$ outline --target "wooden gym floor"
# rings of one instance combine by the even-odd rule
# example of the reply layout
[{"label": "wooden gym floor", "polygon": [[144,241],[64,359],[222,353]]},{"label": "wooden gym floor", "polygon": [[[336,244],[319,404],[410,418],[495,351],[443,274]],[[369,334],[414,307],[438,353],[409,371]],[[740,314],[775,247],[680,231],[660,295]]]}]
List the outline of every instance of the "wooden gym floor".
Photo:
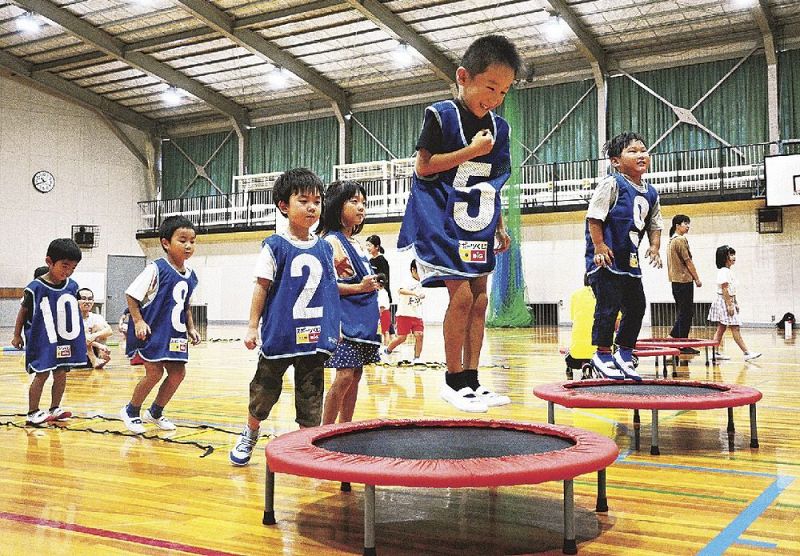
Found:
[{"label": "wooden gym floor", "polygon": [[[247,386],[255,368],[256,354],[241,346],[242,327],[209,327],[209,340],[192,350],[187,377],[166,412],[179,425],[176,432],[131,436],[116,417],[143,371],[128,366],[117,346],[109,369],[101,371],[74,371],[69,375],[64,405],[77,416],[66,424],[41,428],[24,427],[28,381],[20,355],[4,352],[0,359],[0,554],[286,554],[360,554],[362,550],[362,485],[354,485],[352,493],[340,493],[339,484],[278,474],[276,492],[276,526],[261,525],[265,466],[263,437],[248,468],[231,467],[227,453],[240,431],[247,411]],[[732,360],[707,368],[702,354],[680,367],[680,378],[746,384],[764,392],[758,407],[760,449],[749,449],[748,407],[733,410],[737,427],[733,451],[729,450],[725,410],[660,412],[660,456],[649,455],[649,412],[642,412],[642,451],[633,451],[632,412],[623,410],[572,410],[556,407],[556,423],[588,429],[615,439],[621,458],[608,469],[609,513],[594,513],[595,475],[576,478],[576,527],[579,554],[800,554],[800,433],[800,357],[794,341],[766,329],[746,329],[743,334],[750,347],[765,354],[753,363],[746,363],[729,337],[727,348]],[[561,483],[497,489],[427,489],[377,488],[377,546],[379,554],[560,554],[562,539]],[[563,360],[557,348],[570,342],[568,328],[488,330],[482,361],[481,381],[512,398],[512,405],[493,409],[479,418],[546,422],[546,403],[531,395],[534,385],[565,380]],[[400,365],[369,368],[362,382],[355,418],[467,417],[438,398],[444,370],[435,365],[414,368]],[[283,397],[261,429],[264,436],[295,430],[292,380],[287,374]],[[429,326],[422,359],[442,361],[441,328]],[[646,358],[639,369],[649,376],[654,366]],[[694,337],[711,337],[712,329],[695,329]],[[644,330],[642,335],[665,335],[665,330]],[[41,407],[49,407],[49,381]],[[12,331],[0,329],[7,345]]]}]

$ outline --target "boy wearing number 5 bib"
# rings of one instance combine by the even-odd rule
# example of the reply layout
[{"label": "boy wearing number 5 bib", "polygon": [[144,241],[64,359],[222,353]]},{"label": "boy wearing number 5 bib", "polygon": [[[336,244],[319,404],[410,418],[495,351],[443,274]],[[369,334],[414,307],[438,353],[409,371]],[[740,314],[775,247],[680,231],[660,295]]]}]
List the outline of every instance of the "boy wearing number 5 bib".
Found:
[{"label": "boy wearing number 5 bib", "polygon": [[[78,285],[70,278],[82,257],[80,249],[74,241],[68,238],[52,240],[47,251],[46,260],[48,271],[31,282],[25,289],[20,309],[16,321],[12,345],[18,349],[25,348],[27,373],[35,375],[29,389],[29,409],[26,420],[28,424],[37,426],[47,422],[68,419],[72,414],[59,407],[65,390],[67,372],[73,367],[83,366],[86,360],[85,333],[77,299]],[[51,397],[50,411],[39,410],[39,405],[45,382],[52,371],[53,378]],[[24,328],[24,344],[22,337]]]},{"label": "boy wearing number 5 bib", "polygon": [[458,99],[438,102],[426,109],[423,129],[417,144],[417,154],[412,186],[398,241],[398,249],[412,249],[423,287],[448,287],[449,303],[443,325],[447,371],[441,397],[462,411],[486,412],[488,407],[511,403],[509,397],[494,393],[479,383],[477,371],[483,340],[487,295],[487,280],[495,265],[495,253],[508,250],[510,242],[501,214],[500,191],[511,173],[509,124],[491,111],[501,104],[521,68],[521,60],[513,44],[502,36],[490,35],[476,40],[468,48],[455,75],[459,90]]},{"label": "boy wearing number 5 bib", "polygon": [[276,180],[273,189],[273,198],[279,213],[288,220],[288,229],[265,239],[255,267],[255,284],[251,304],[248,329],[244,341],[246,347],[251,350],[260,344],[257,370],[249,386],[249,401],[247,421],[235,447],[229,453],[230,462],[237,466],[247,465],[259,436],[260,423],[267,418],[280,397],[284,373],[292,365],[294,369],[294,381],[296,422],[302,427],[318,426],[321,420],[324,386],[324,365],[338,344],[340,328],[340,303],[333,261],[333,250],[329,244],[310,232],[319,220],[322,210],[323,183],[311,170],[300,168],[287,171]]},{"label": "boy wearing number 5 bib", "polygon": [[[167,255],[150,263],[125,291],[131,319],[127,333],[126,353],[129,358],[139,356],[144,360],[145,374],[137,384],[129,403],[120,410],[120,416],[128,430],[137,434],[145,433],[144,423],[152,423],[162,430],[175,430],[175,425],[163,415],[163,410],[185,377],[185,365],[188,360],[188,343],[199,344],[200,338],[194,325],[190,309],[190,298],[198,283],[195,273],[184,264],[194,254],[196,233],[193,223],[183,216],[171,216],[164,220],[159,229],[160,244]],[[165,371],[167,375],[161,384],[152,405],[140,415],[141,407],[147,396],[162,378]]]}]

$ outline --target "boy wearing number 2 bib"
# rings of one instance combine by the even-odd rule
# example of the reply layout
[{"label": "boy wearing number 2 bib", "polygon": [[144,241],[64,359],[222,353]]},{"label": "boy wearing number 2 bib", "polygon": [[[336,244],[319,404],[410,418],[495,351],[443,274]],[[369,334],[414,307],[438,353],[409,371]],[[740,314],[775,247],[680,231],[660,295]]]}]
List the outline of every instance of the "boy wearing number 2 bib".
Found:
[{"label": "boy wearing number 2 bib", "polygon": [[[188,343],[197,344],[201,340],[191,317],[190,298],[198,283],[195,273],[184,264],[194,254],[196,233],[193,222],[182,216],[171,216],[164,220],[159,229],[160,242],[166,256],[151,262],[125,291],[131,319],[127,332],[126,355],[131,358],[138,355],[144,360],[145,374],[135,388],[130,402],[120,410],[120,416],[128,429],[137,434],[145,433],[144,423],[152,423],[162,430],[175,430],[175,425],[163,415],[163,410],[185,377],[185,365],[188,360]],[[152,405],[140,416],[141,407],[146,397],[162,378],[165,371],[167,375],[161,384]]]},{"label": "boy wearing number 2 bib", "polygon": [[[59,407],[65,390],[67,372],[73,367],[83,366],[86,360],[86,349],[84,329],[77,299],[78,285],[70,278],[82,257],[80,249],[72,239],[62,238],[51,241],[47,251],[46,260],[48,271],[31,282],[25,289],[20,309],[16,321],[12,345],[18,349],[25,348],[27,373],[34,375],[29,391],[29,409],[26,420],[28,424],[37,426],[47,422],[68,419],[72,414]],[[40,410],[39,405],[45,381],[51,372],[53,376],[51,395],[51,406],[49,411]],[[22,337],[24,328],[24,344]]]},{"label": "boy wearing number 2 bib", "polygon": [[324,386],[324,365],[338,344],[340,328],[340,305],[331,245],[310,232],[319,220],[322,210],[323,183],[311,170],[300,168],[287,171],[276,180],[273,189],[273,198],[279,213],[288,220],[288,229],[265,239],[255,267],[255,284],[251,304],[248,329],[244,341],[246,347],[251,350],[260,344],[257,370],[249,386],[249,401],[247,421],[235,447],[229,452],[229,461],[236,466],[248,465],[259,435],[260,423],[267,418],[280,397],[284,373],[292,365],[294,369],[296,422],[302,427],[318,426],[321,420]]},{"label": "boy wearing number 2 bib", "polygon": [[398,250],[411,249],[416,260],[423,287],[447,287],[450,299],[443,325],[447,371],[441,396],[461,411],[486,412],[488,407],[511,403],[509,397],[496,394],[480,384],[477,371],[483,339],[487,294],[487,280],[495,265],[495,253],[508,250],[510,242],[501,214],[500,191],[511,173],[509,124],[491,111],[501,104],[521,68],[521,60],[513,44],[502,36],[490,35],[477,40],[469,46],[456,73],[459,94],[456,100],[437,102],[426,109],[423,129],[417,144],[415,171],[398,242]]}]

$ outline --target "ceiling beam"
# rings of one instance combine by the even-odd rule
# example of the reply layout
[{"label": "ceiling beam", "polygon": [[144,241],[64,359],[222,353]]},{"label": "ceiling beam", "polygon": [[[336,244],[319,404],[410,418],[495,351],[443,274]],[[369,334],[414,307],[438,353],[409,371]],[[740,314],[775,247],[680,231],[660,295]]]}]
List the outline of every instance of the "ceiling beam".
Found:
[{"label": "ceiling beam", "polygon": [[12,55],[0,50],[0,66],[20,77],[41,87],[50,92],[69,99],[84,107],[101,112],[114,119],[150,134],[156,132],[156,123],[140,114],[91,91],[82,88],[69,81],[47,71],[32,71],[33,65]]},{"label": "ceiling beam", "polygon": [[551,7],[562,19],[566,23],[577,38],[575,45],[590,62],[598,65],[602,73],[607,73],[608,67],[608,56],[596,39],[584,26],[565,0],[547,0]]},{"label": "ceiling beam", "polygon": [[418,33],[399,16],[377,0],[347,0],[347,4],[385,31],[413,47],[432,67],[434,73],[448,84],[454,84],[457,66],[429,41]]},{"label": "ceiling beam", "polygon": [[763,39],[766,57],[769,64],[773,64],[777,63],[777,58],[774,37],[775,37],[776,25],[767,0],[760,0],[749,10],[752,16],[759,28]]},{"label": "ceiling beam", "polygon": [[128,52],[124,42],[47,0],[12,0],[17,4],[54,22],[76,37],[115,58],[126,62],[141,70],[184,90],[236,121],[249,126],[249,117],[246,109],[219,93],[178,71],[168,65],[140,52]]},{"label": "ceiling beam", "polygon": [[326,97],[338,106],[349,110],[346,92],[332,81],[284,50],[272,43],[256,32],[249,29],[237,29],[233,18],[206,0],[176,0],[187,11],[213,29],[260,58],[285,68],[307,83],[312,89]]}]

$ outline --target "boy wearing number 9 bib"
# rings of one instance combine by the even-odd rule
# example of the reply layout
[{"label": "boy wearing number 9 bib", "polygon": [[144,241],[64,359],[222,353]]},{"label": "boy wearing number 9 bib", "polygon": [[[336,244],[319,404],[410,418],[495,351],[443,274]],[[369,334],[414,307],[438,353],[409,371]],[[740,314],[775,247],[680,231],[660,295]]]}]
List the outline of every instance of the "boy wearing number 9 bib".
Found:
[{"label": "boy wearing number 9 bib", "polygon": [[474,41],[468,48],[455,75],[459,91],[458,99],[438,102],[426,109],[423,129],[417,143],[417,154],[412,186],[398,241],[398,250],[411,249],[424,287],[448,287],[449,303],[443,325],[447,371],[441,396],[461,411],[486,412],[488,407],[511,403],[509,397],[494,393],[479,383],[477,371],[483,340],[487,295],[487,280],[495,265],[495,253],[506,251],[511,243],[501,215],[500,192],[511,172],[509,124],[491,111],[501,105],[521,67],[521,60],[513,44],[502,36],[490,35]]},{"label": "boy wearing number 9 bib", "polygon": [[237,466],[247,465],[259,436],[260,423],[268,417],[281,395],[283,376],[289,366],[294,366],[296,422],[302,427],[318,426],[321,420],[324,386],[324,365],[338,343],[340,324],[340,303],[333,263],[333,250],[329,244],[311,233],[311,228],[319,221],[322,210],[323,183],[311,170],[300,168],[287,171],[276,180],[273,189],[273,198],[279,213],[288,220],[288,229],[265,239],[254,271],[255,283],[251,304],[248,329],[243,342],[250,351],[260,344],[257,370],[249,386],[249,401],[247,422],[235,446],[229,453],[230,462]]},{"label": "boy wearing number 9 bib", "polygon": [[[16,321],[12,345],[18,349],[25,348],[26,369],[29,374],[35,374],[29,389],[29,409],[26,420],[28,424],[37,426],[49,421],[68,419],[72,414],[59,407],[65,390],[66,374],[72,367],[82,366],[86,360],[85,336],[77,299],[78,285],[70,278],[82,257],[80,249],[72,239],[62,238],[51,241],[46,254],[47,272],[32,281],[25,289],[20,309]],[[39,405],[44,385],[51,371],[53,374],[50,411],[39,410]],[[24,344],[22,337],[24,327]]]},{"label": "boy wearing number 9 bib", "polygon": [[[166,254],[148,265],[125,292],[131,321],[127,332],[126,355],[130,358],[139,356],[144,360],[145,374],[136,385],[130,402],[120,410],[120,416],[128,430],[137,434],[145,433],[144,423],[152,423],[162,430],[175,430],[175,426],[162,412],[185,377],[185,365],[188,360],[188,343],[199,344],[200,338],[194,325],[190,309],[190,298],[198,283],[195,273],[184,264],[193,254],[195,249],[196,231],[192,222],[183,216],[172,216],[165,219],[159,228],[160,243]],[[165,371],[167,375],[161,384],[152,405],[140,415],[141,407],[147,396],[162,378]]]}]

